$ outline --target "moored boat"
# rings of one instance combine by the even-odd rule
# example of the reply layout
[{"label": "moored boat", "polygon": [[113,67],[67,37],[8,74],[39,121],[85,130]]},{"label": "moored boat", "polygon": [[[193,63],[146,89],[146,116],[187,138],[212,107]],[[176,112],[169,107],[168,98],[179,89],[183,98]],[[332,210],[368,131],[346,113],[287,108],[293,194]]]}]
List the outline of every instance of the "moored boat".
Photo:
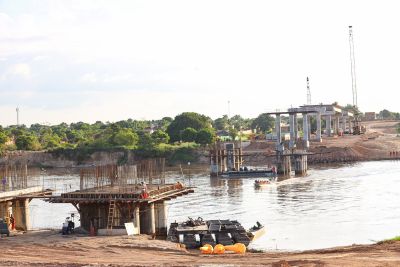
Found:
[{"label": "moored boat", "polygon": [[257,221],[256,225],[255,225],[248,230],[247,234],[251,241],[252,241],[258,238],[264,234],[265,232],[265,226],[260,223]]}]

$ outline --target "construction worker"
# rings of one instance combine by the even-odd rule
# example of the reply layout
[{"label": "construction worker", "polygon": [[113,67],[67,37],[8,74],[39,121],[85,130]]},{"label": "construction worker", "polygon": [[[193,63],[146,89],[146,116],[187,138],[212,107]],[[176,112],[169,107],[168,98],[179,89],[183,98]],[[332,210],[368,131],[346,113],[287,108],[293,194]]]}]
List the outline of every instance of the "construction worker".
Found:
[{"label": "construction worker", "polygon": [[10,218],[10,220],[11,230],[15,230],[15,219],[11,213]]}]

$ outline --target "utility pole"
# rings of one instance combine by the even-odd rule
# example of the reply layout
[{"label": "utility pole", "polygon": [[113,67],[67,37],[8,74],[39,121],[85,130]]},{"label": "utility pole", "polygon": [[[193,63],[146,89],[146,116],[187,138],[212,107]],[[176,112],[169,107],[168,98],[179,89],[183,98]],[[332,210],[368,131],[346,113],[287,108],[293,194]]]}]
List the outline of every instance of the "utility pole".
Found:
[{"label": "utility pole", "polygon": [[228,119],[230,119],[230,100],[228,100]]},{"label": "utility pole", "polygon": [[353,101],[353,105],[356,109],[358,107],[357,92],[356,80],[355,61],[354,49],[353,32],[352,26],[349,26],[349,39],[350,53],[351,69],[352,89]]},{"label": "utility pole", "polygon": [[311,105],[311,94],[309,82],[309,77],[307,77],[307,105]]},{"label": "utility pole", "polygon": [[17,126],[19,126],[19,107],[16,108],[17,120]]}]

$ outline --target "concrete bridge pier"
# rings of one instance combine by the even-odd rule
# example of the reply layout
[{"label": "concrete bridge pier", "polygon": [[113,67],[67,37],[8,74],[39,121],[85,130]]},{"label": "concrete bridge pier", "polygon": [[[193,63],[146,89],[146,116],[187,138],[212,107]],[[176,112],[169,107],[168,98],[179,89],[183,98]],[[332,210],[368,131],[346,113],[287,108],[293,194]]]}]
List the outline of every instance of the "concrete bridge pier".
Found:
[{"label": "concrete bridge pier", "polygon": [[155,217],[155,210],[154,203],[149,203],[151,204],[146,204],[141,206],[140,213],[140,232],[143,234],[147,234],[154,235],[156,234]]},{"label": "concrete bridge pier", "polygon": [[281,146],[282,139],[281,130],[281,118],[279,114],[277,114],[276,117],[275,126],[277,139],[276,142],[276,146],[277,150],[281,150],[280,146]]},{"label": "concrete bridge pier", "polygon": [[290,114],[289,116],[289,120],[290,136],[289,149],[291,149],[295,148],[296,144],[296,140],[297,138],[296,136],[295,121],[296,118],[294,114]]},{"label": "concrete bridge pier", "polygon": [[326,128],[327,136],[331,136],[332,126],[332,119],[331,115],[328,115],[326,118]]},{"label": "concrete bridge pier", "polygon": [[164,201],[163,201],[155,204],[155,222],[156,232],[157,236],[161,236],[166,237],[167,235],[167,220],[168,214],[167,203]]},{"label": "concrete bridge pier", "polygon": [[20,230],[27,231],[31,229],[30,218],[29,203],[29,199],[25,198],[27,199],[18,199],[14,201],[13,200],[12,206],[13,214],[15,221],[15,226],[17,230]]},{"label": "concrete bridge pier", "polygon": [[306,113],[303,113],[303,136],[304,148],[307,149],[309,148],[309,132],[308,121],[308,117]]},{"label": "concrete bridge pier", "polygon": [[337,116],[335,121],[336,125],[336,129],[335,133],[338,135],[339,134],[340,124],[340,118],[341,117]]},{"label": "concrete bridge pier", "polygon": [[134,226],[136,230],[136,234],[141,234],[140,227],[140,206],[138,205],[136,205],[134,209]]},{"label": "concrete bridge pier", "polygon": [[317,129],[316,134],[316,141],[318,142],[322,142],[321,131],[322,131],[321,124],[321,114],[319,113],[317,113],[316,116]]},{"label": "concrete bridge pier", "polygon": [[295,174],[298,175],[305,175],[307,172],[308,165],[307,162],[307,155],[294,155]]},{"label": "concrete bridge pier", "polygon": [[346,130],[346,123],[347,121],[345,116],[343,116],[342,119],[342,128],[343,134]]},{"label": "concrete bridge pier", "polygon": [[277,169],[277,173],[285,176],[290,175],[291,171],[291,159],[290,154],[277,153],[277,162],[278,164]]}]

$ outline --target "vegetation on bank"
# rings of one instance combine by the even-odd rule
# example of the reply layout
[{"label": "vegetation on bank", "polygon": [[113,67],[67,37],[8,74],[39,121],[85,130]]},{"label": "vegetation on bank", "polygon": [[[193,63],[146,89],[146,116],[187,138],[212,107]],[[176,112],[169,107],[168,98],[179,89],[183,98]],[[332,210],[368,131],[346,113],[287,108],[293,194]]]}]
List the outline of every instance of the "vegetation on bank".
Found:
[{"label": "vegetation on bank", "polygon": [[128,119],[112,123],[98,121],[92,124],[81,122],[68,124],[64,123],[53,125],[33,124],[29,127],[12,125],[4,128],[0,126],[0,147],[1,151],[12,150],[25,150],[29,151],[46,150],[72,150],[76,149],[86,151],[120,148],[119,149],[135,150],[140,154],[149,155],[160,154],[182,149],[182,143],[191,143],[197,146],[206,146],[217,140],[220,131],[227,131],[230,139],[237,139],[242,131],[251,129],[255,132],[264,133],[271,130],[274,120],[270,116],[263,114],[254,119],[245,119],[238,115],[231,118],[225,115],[215,120],[204,115],[192,112],[186,112],[176,116],[174,119],[166,117],[159,120],[145,121]]},{"label": "vegetation on bank", "polygon": [[[36,151],[40,150],[57,151],[71,151],[76,150],[83,154],[95,151],[118,149],[135,151],[135,154],[147,157],[181,154],[185,151],[192,150],[212,144],[217,139],[225,140],[252,139],[270,133],[275,123],[274,118],[265,113],[261,114],[255,118],[246,118],[236,115],[230,118],[226,115],[214,120],[204,115],[193,112],[185,112],[173,118],[165,117],[159,120],[124,120],[112,123],[98,121],[92,124],[81,122],[68,124],[64,123],[56,125],[33,124],[29,127],[22,125],[18,126],[12,125],[4,128],[0,126],[0,154],[5,151],[19,150]],[[399,113],[382,110],[379,114],[379,118],[400,118]],[[315,119],[311,117],[311,129],[317,128]],[[288,123],[288,117],[282,116],[282,122]],[[344,108],[350,109],[352,105],[348,105]],[[303,123],[300,118],[299,124]]]},{"label": "vegetation on bank", "polygon": [[397,236],[393,238],[387,239],[377,242],[377,244],[389,243],[393,242],[400,241],[400,236]]}]

